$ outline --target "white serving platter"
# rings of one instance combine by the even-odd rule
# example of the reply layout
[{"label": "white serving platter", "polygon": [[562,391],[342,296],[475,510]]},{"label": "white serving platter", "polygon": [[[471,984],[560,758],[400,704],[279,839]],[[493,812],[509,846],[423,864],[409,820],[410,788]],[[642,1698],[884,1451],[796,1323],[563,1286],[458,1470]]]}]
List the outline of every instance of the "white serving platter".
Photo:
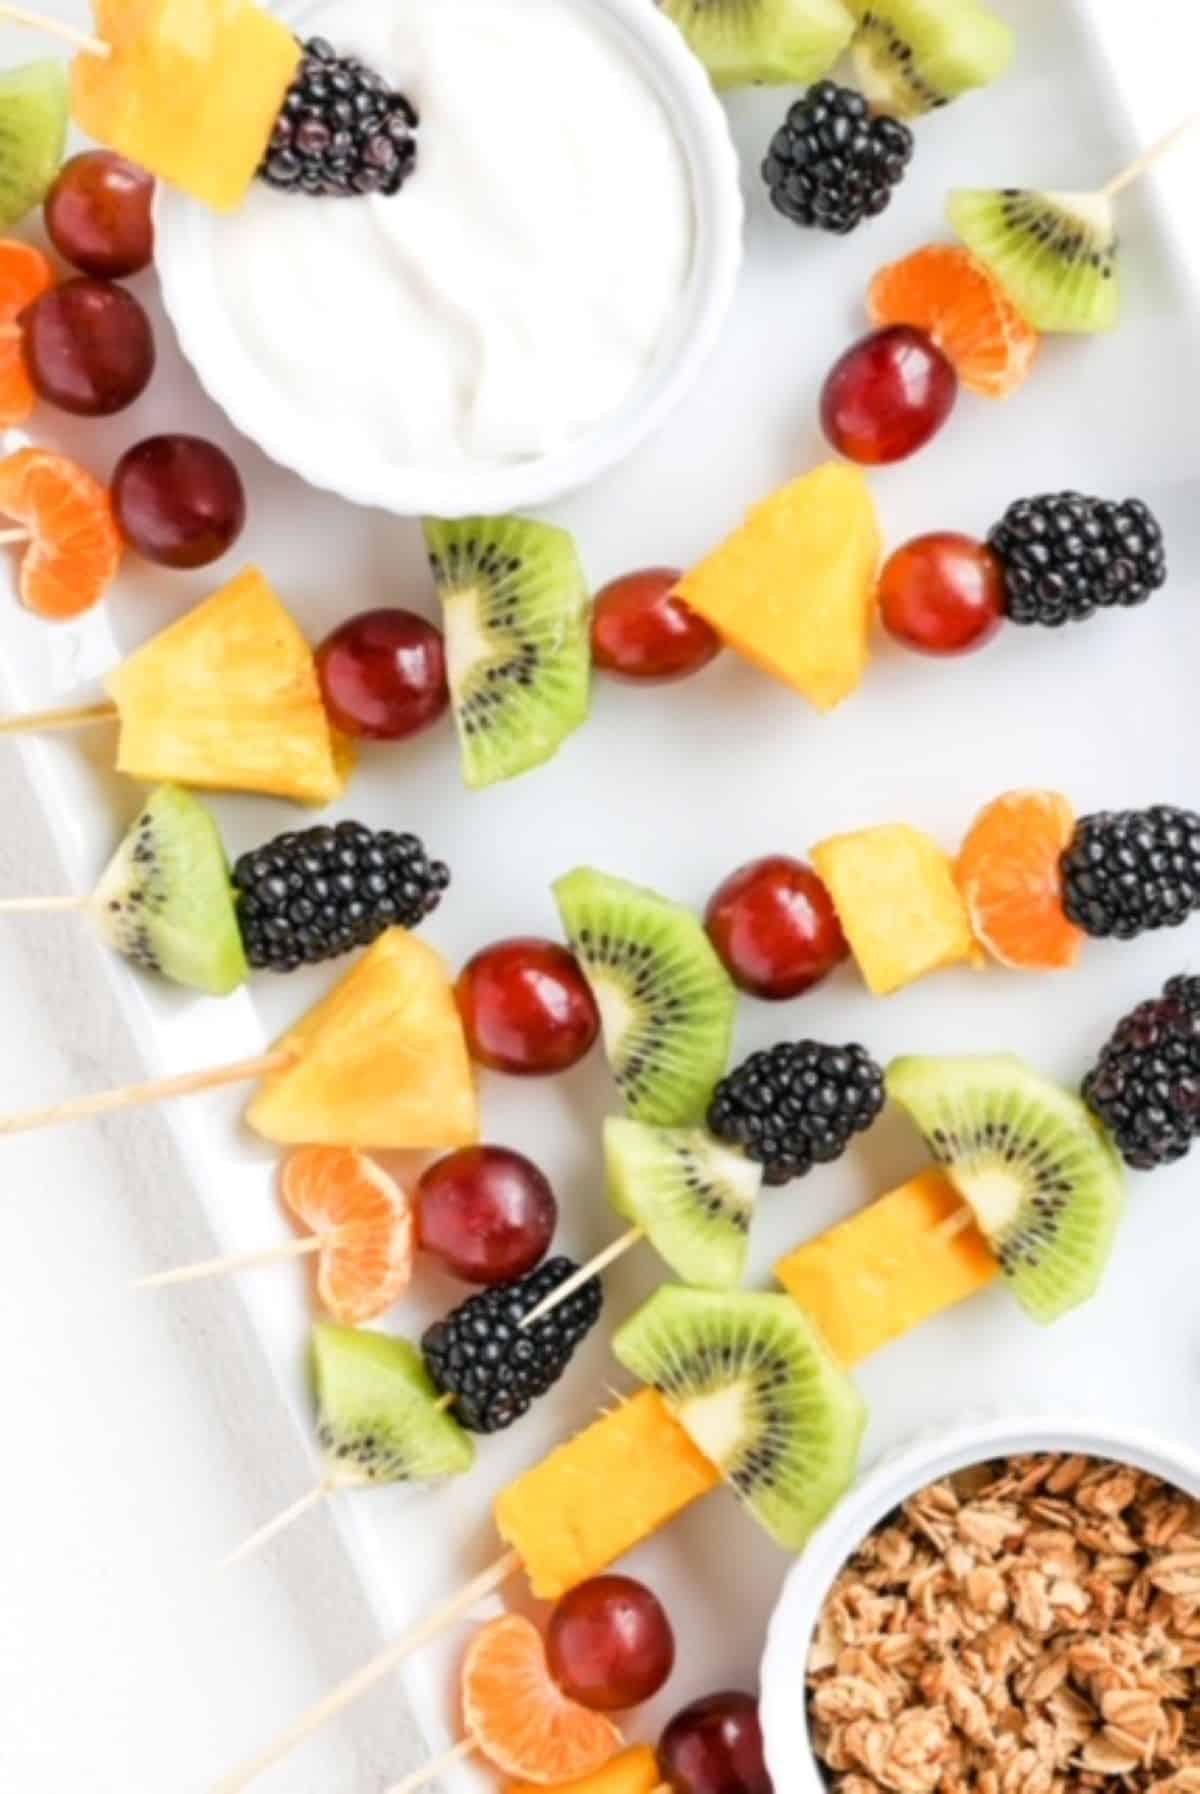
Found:
[{"label": "white serving platter", "polygon": [[[1113,339],[1051,342],[1026,390],[1001,407],[964,397],[944,434],[918,458],[873,480],[891,542],[938,526],[982,533],[1014,497],[1064,486],[1146,498],[1162,516],[1172,557],[1171,586],[1147,608],[1058,633],[1008,630],[977,658],[939,665],[880,644],[862,693],[830,719],[728,655],[690,685],[642,692],[598,681],[592,721],[546,769],[484,794],[463,791],[450,727],[396,748],[369,751],[338,814],[416,830],[453,865],[455,886],[427,932],[453,962],[510,932],[557,933],[550,881],[581,861],[641,880],[697,907],[730,868],[766,850],[800,853],[827,832],[892,819],[912,820],[954,846],[983,802],[1013,786],[1057,785],[1082,809],[1196,800],[1196,580],[1200,572],[1200,273],[1185,237],[1198,160],[1182,150],[1177,164],[1124,202],[1125,323]],[[996,0],[1019,34],[1018,63],[1005,83],[921,123],[915,167],[887,215],[846,241],[800,234],[769,210],[755,167],[787,95],[754,91],[729,100],[750,203],[747,263],[732,323],[700,387],[671,426],[618,472],[548,514],[575,531],[595,583],[640,564],[693,561],[763,493],[822,457],[814,404],[826,367],[863,326],[863,293],[873,269],[942,232],[942,200],[949,185],[1097,186],[1192,104],[1179,0],[1145,0],[1134,22],[1110,0]],[[1049,1332],[1034,1330],[996,1289],[895,1346],[859,1373],[872,1413],[869,1454],[969,1408],[1023,1408],[1045,1397],[1194,1436],[1200,1426],[1195,1289],[1200,1220],[1188,1166],[1133,1181],[1130,1212],[1108,1280],[1093,1306]],[[109,602],[81,624],[51,629],[4,596],[0,609],[2,700],[13,711],[85,697],[107,666],[249,560],[262,564],[314,638],[354,610],[394,601],[434,611],[416,527],[309,491],[234,435],[201,393],[160,326],[160,371],[138,407],[102,424],[38,413],[32,433],[105,474],[123,447],[158,428],[188,428],[226,442],[248,481],[251,521],[228,562],[188,577],[130,565]],[[790,1035],[864,1041],[881,1060],[898,1051],[1014,1051],[1072,1083],[1122,1011],[1200,957],[1199,920],[1186,933],[1091,950],[1073,977],[946,973],[881,1004],[847,971],[793,1006],[741,1005],[737,1052]],[[661,1269],[647,1248],[609,1275],[605,1318],[557,1389],[511,1433],[482,1442],[474,1476],[433,1491],[384,1490],[338,1498],[336,1515],[384,1637],[484,1566],[497,1551],[488,1511],[494,1492],[628,1384],[607,1350],[610,1331],[656,1285]],[[629,1728],[651,1740],[668,1711],[715,1686],[753,1685],[767,1617],[788,1564],[725,1495],[716,1495],[629,1561],[664,1596],[680,1637],[680,1664],[666,1693]],[[585,1256],[618,1230],[603,1200],[597,1129],[614,1096],[599,1054],[568,1077],[540,1085],[484,1080],[485,1136],[526,1149],[551,1175],[562,1201],[562,1249]],[[254,985],[223,1004],[188,997],[107,962],[150,1075],[251,1055],[330,984],[338,967]],[[231,1092],[174,1105],[169,1122],[192,1177],[169,1200],[201,1203],[217,1248],[234,1252],[288,1237],[273,1191],[274,1155],[237,1125],[242,1098]],[[103,863],[139,794],[110,773],[112,736],[15,745],[58,838],[65,890],[83,888]],[[776,1256],[918,1169],[924,1157],[911,1129],[891,1115],[839,1165],[764,1200],[754,1273],[764,1283]],[[312,1437],[303,1363],[310,1310],[305,1272],[278,1266],[242,1277],[239,1288],[302,1440]],[[434,1753],[455,1737],[454,1667],[462,1627],[397,1678]],[[306,819],[284,804],[231,797],[215,804],[233,852]],[[414,1291],[385,1324],[412,1335],[464,1293],[423,1264]],[[293,1715],[264,1711],[254,1748]],[[287,1791],[286,1768],[262,1785]],[[8,60],[32,53],[10,38]]]}]

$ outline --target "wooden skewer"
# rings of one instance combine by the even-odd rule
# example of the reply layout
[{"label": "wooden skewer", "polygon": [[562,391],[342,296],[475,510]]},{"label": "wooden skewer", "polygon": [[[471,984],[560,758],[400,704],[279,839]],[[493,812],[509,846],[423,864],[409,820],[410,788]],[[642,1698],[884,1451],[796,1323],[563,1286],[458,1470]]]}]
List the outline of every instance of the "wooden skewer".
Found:
[{"label": "wooden skewer", "polygon": [[109,699],[95,704],[54,709],[7,718],[0,718],[0,735],[46,732],[85,726],[118,718],[118,706]]},{"label": "wooden skewer", "polygon": [[932,1230],[932,1238],[939,1243],[949,1243],[975,1224],[975,1216],[969,1204],[964,1203],[961,1207]]},{"label": "wooden skewer", "polygon": [[340,1486],[338,1474],[331,1472],[309,1491],[255,1531],[234,1550],[221,1560],[220,1568],[230,1568],[244,1561],[306,1514],[314,1509]]},{"label": "wooden skewer", "polygon": [[413,1794],[460,1761],[476,1752],[479,1748],[475,1739],[468,1735],[457,1744],[426,1764],[420,1769],[387,1788],[383,1794]]},{"label": "wooden skewer", "polygon": [[644,1228],[635,1225],[558,1285],[519,1322],[519,1329],[527,1329],[553,1310],[593,1277],[601,1273],[645,1237]]},{"label": "wooden skewer", "polygon": [[112,46],[105,41],[68,24],[15,4],[2,4],[0,8],[0,17],[59,39],[84,53],[106,58],[112,55]]},{"label": "wooden skewer", "polygon": [[337,1229],[332,1232],[311,1234],[266,1248],[228,1255],[166,1270],[133,1281],[131,1287],[135,1289],[160,1288],[261,1267],[317,1253],[340,1237]]},{"label": "wooden skewer", "polygon": [[295,1053],[278,1051],[226,1065],[99,1093],[19,1115],[0,1118],[0,1135],[15,1134],[167,1100],[258,1078],[293,1063]]},{"label": "wooden skewer", "polygon": [[88,896],[69,896],[13,898],[0,900],[0,913],[45,913],[80,910],[86,908],[91,900]]},{"label": "wooden skewer", "polygon": [[27,543],[31,538],[28,531],[22,528],[0,530],[0,545],[11,545]]},{"label": "wooden skewer", "polygon": [[1176,146],[1178,142],[1200,124],[1200,111],[1194,113],[1155,142],[1132,163],[1106,184],[1102,191],[1104,196],[1111,199],[1131,185]]}]

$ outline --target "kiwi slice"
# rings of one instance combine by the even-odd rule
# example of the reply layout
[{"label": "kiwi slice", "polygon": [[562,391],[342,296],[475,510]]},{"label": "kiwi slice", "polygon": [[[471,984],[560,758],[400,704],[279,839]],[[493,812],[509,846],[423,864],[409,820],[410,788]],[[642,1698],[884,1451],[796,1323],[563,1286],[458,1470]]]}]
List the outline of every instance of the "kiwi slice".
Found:
[{"label": "kiwi slice", "polygon": [[975,0],[847,0],[859,21],[851,50],[859,86],[879,110],[904,118],[911,118],[945,105],[969,89],[985,86],[1003,74],[1012,59],[1016,39],[1010,27]]},{"label": "kiwi slice", "polygon": [[762,1180],[761,1168],[702,1129],[655,1128],[633,1120],[610,1118],[604,1124],[604,1145],[610,1202],[618,1213],[639,1225],[672,1272],[685,1283],[709,1289],[737,1288],[745,1278],[752,1221]]},{"label": "kiwi slice", "polygon": [[60,59],[45,59],[0,72],[0,230],[8,230],[43,200],[63,161],[68,124],[68,84],[65,64]]},{"label": "kiwi slice", "polygon": [[971,1058],[903,1057],[893,1062],[886,1075],[888,1094],[908,1112],[931,1151],[968,1204],[1022,1307],[1035,1320],[1049,1323],[1091,1298],[1098,1288],[1112,1250],[1124,1202],[1124,1177],[1117,1153],[1082,1102],[1010,1056]]},{"label": "kiwi slice", "polygon": [[714,1087],[725,1071],[731,1044],[736,992],[701,925],[690,912],[649,890],[586,867],[559,879],[553,889],[568,937],[597,1000],[608,1060],[630,1116],[655,1126],[679,1126],[695,1122],[704,1114]]},{"label": "kiwi slice", "polygon": [[215,821],[198,799],[179,787],[164,784],[153,793],[129,829],[91,898],[91,910],[107,943],[141,967],[212,995],[227,995],[244,982],[248,973],[226,856]]},{"label": "kiwi slice", "polygon": [[947,204],[950,222],[967,247],[991,269],[1030,324],[1040,332],[1097,333],[1114,329],[1119,322],[1121,303],[1115,214],[1112,200],[1103,193],[1044,193],[1022,189],[953,191]]},{"label": "kiwi slice", "polygon": [[425,540],[444,614],[449,682],[468,787],[480,788],[517,775],[549,759],[587,716],[590,680],[590,600],[573,537],[559,528],[515,517],[424,521]]},{"label": "kiwi slice", "polygon": [[810,1319],[787,1295],[738,1292],[715,1293],[666,1285],[618,1331],[612,1346],[618,1359],[632,1373],[657,1388],[700,1451],[717,1466],[758,1521],[785,1548],[799,1551],[854,1479],[866,1417],[865,1404]]},{"label": "kiwi slice", "polygon": [[676,23],[707,68],[716,86],[724,89],[758,83],[783,84],[812,82],[827,74],[850,41],[855,21],[844,0],[659,0],[664,12]]},{"label": "kiwi slice", "polygon": [[434,1480],[467,1472],[474,1462],[474,1442],[444,1409],[417,1348],[403,1339],[373,1331],[325,1323],[313,1327],[311,1354],[317,1409],[319,1450],[341,1486]]}]

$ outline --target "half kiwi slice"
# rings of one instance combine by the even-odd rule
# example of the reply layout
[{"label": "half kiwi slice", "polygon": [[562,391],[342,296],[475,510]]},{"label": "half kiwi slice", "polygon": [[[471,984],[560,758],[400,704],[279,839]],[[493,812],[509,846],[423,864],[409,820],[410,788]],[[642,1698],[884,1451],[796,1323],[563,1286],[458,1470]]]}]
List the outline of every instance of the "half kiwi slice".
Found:
[{"label": "half kiwi slice", "polygon": [[590,680],[590,599],[574,541],[567,531],[512,516],[451,521],[425,520],[424,534],[445,623],[449,683],[468,787],[479,788],[518,775],[549,759],[588,715]]},{"label": "half kiwi slice", "polygon": [[1117,1153],[1082,1102],[1010,1056],[971,1058],[906,1057],[895,1060],[886,1074],[887,1092],[912,1118],[933,1154],[971,1208],[1021,1306],[1038,1322],[1051,1322],[1092,1297],[1099,1286],[1112,1251],[1124,1203],[1124,1177]]},{"label": "half kiwi slice", "polygon": [[991,269],[1030,324],[1042,332],[1097,333],[1114,329],[1119,322],[1121,305],[1115,213],[1112,200],[1104,193],[1046,193],[1023,189],[958,190],[951,193],[948,204],[949,221],[968,248]]},{"label": "half kiwi slice", "polygon": [[436,1480],[469,1471],[474,1461],[474,1442],[445,1410],[416,1347],[404,1340],[365,1329],[319,1323],[312,1331],[311,1353],[317,1410],[318,1443],[328,1469],[342,1486]]},{"label": "half kiwi slice", "polygon": [[988,84],[1006,72],[1016,45],[1013,30],[976,0],[847,0],[858,20],[852,54],[859,85],[875,107],[894,116],[910,118],[943,106],[965,92]]},{"label": "half kiwi slice", "polygon": [[43,200],[61,165],[65,149],[68,124],[68,84],[65,63],[58,58],[41,60],[0,72],[0,230],[8,230]]},{"label": "half kiwi slice", "polygon": [[762,1179],[761,1168],[701,1129],[656,1128],[633,1120],[610,1118],[604,1123],[604,1145],[610,1202],[617,1212],[638,1224],[674,1274],[685,1283],[709,1289],[737,1288],[745,1278],[751,1228]]},{"label": "half kiwi slice", "polygon": [[666,1285],[618,1331],[612,1346],[619,1361],[636,1376],[657,1388],[700,1451],[716,1465],[757,1520],[785,1548],[799,1551],[854,1479],[866,1417],[864,1402],[807,1315],[786,1295],[738,1292],[718,1294]]},{"label": "half kiwi slice", "polygon": [[579,869],[558,880],[553,889],[569,940],[596,998],[601,1017],[606,1055],[629,1112],[636,1119],[659,1127],[691,1124],[703,1116],[715,1085],[725,1071],[731,1044],[736,991],[699,922],[690,912],[647,889],[594,870]]},{"label": "half kiwi slice", "polygon": [[726,88],[759,83],[782,84],[813,82],[828,73],[851,39],[855,20],[842,0],[659,0],[663,10],[679,27],[719,88]]}]

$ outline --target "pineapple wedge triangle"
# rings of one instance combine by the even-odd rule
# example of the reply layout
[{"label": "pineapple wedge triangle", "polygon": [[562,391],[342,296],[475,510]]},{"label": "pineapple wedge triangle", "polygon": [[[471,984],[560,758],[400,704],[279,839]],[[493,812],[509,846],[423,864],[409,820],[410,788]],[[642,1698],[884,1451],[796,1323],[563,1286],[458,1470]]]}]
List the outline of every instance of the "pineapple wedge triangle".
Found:
[{"label": "pineapple wedge triangle", "polygon": [[312,649],[262,573],[250,567],[119,665],[106,682],[121,715],[117,770],[148,783],[172,782],[200,788],[261,792],[315,804],[328,803],[342,792],[353,760],[334,739],[323,704]]}]

